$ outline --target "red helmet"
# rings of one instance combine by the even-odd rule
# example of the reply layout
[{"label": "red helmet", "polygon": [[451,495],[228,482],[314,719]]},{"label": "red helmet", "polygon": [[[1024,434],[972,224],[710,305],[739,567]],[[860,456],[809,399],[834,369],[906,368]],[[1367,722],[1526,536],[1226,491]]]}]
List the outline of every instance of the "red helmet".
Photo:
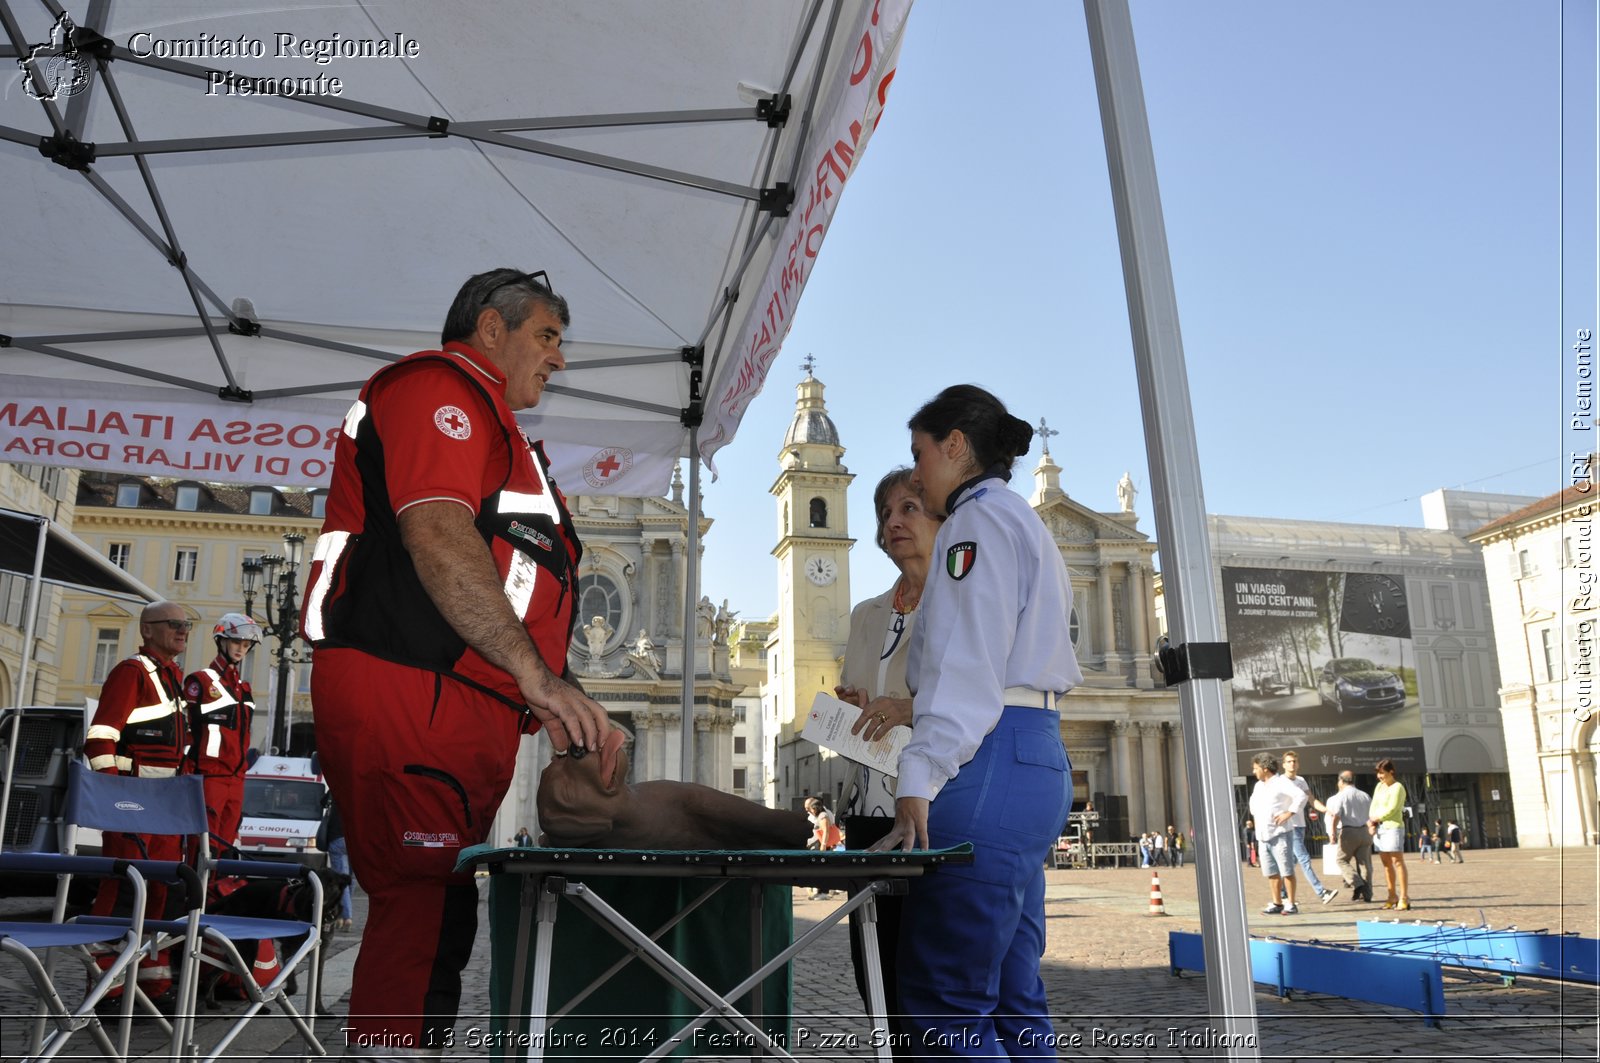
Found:
[{"label": "red helmet", "polygon": [[262,640],[262,631],[260,625],[249,616],[241,613],[229,613],[222,616],[213,631],[214,638],[246,640],[258,645]]}]

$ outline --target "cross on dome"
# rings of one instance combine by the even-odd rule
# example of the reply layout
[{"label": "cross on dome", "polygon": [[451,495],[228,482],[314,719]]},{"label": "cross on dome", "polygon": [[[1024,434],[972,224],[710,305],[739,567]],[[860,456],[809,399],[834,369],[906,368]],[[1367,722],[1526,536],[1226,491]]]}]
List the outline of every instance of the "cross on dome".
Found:
[{"label": "cross on dome", "polygon": [[1049,437],[1061,434],[1059,430],[1048,429],[1045,417],[1041,417],[1038,427],[1038,433],[1041,438],[1043,446],[1042,451],[1042,455],[1046,457],[1050,455],[1049,444]]}]

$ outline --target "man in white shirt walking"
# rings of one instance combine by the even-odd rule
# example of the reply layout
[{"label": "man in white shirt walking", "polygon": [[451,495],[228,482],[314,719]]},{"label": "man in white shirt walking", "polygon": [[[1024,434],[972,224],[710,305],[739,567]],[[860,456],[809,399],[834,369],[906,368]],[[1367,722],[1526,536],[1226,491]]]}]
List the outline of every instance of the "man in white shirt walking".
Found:
[{"label": "man in white shirt walking", "polygon": [[1279,772],[1280,764],[1277,757],[1267,751],[1255,755],[1251,765],[1257,781],[1250,798],[1249,807],[1255,826],[1262,872],[1269,882],[1270,902],[1263,910],[1263,914],[1298,915],[1292,845],[1294,816],[1308,803],[1308,796]]},{"label": "man in white shirt walking", "polygon": [[1338,793],[1329,799],[1326,806],[1329,827],[1338,846],[1338,862],[1346,886],[1352,890],[1352,899],[1371,902],[1372,852],[1372,836],[1366,825],[1370,816],[1371,797],[1356,785],[1353,772],[1345,770],[1338,777]]},{"label": "man in white shirt walking", "polygon": [[[1291,844],[1294,857],[1304,870],[1306,877],[1321,902],[1326,904],[1332,901],[1338,893],[1338,889],[1328,889],[1324,887],[1314,869],[1312,858],[1305,841],[1307,823],[1306,812],[1303,808],[1294,818]],[[1307,782],[1298,775],[1298,755],[1293,749],[1284,753],[1281,758],[1284,777],[1305,793],[1309,807],[1326,814],[1326,806],[1313,795]]]}]

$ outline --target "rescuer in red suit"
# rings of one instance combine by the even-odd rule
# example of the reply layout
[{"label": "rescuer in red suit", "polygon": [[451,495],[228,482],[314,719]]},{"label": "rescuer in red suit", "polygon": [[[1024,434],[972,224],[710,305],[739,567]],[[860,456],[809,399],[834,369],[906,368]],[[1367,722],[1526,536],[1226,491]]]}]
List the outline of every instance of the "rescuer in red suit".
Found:
[{"label": "rescuer in red suit", "polygon": [[184,697],[189,715],[191,736],[190,757],[191,770],[203,776],[212,853],[237,844],[242,809],[246,755],[249,748],[254,704],[250,684],[241,677],[240,665],[246,655],[263,638],[260,626],[246,614],[230,613],[223,615],[212,631],[218,654],[208,667],[192,673],[184,680]]},{"label": "rescuer in red suit", "polygon": [[351,868],[369,897],[369,912],[353,980],[348,1031],[352,1043],[405,1052],[443,1048],[457,1016],[460,980],[475,934],[478,898],[472,876],[453,871],[460,850],[485,840],[513,774],[521,734],[545,727],[556,751],[596,749],[610,726],[604,709],[565,678],[581,547],[541,449],[524,436],[512,412],[537,404],[551,375],[565,366],[560,344],[569,319],[566,303],[535,275],[503,268],[472,277],[461,287],[447,315],[439,350],[420,352],[375,373],[346,417],[337,447],[324,527],[316,543],[302,629],[315,648],[312,691],[319,757],[344,822]]},{"label": "rescuer in red suit", "polygon": [[[146,606],[140,617],[141,646],[139,652],[114,666],[103,684],[95,714],[87,730],[83,751],[92,770],[150,778],[166,778],[182,773],[189,736],[182,697],[183,673],[176,659],[184,652],[192,624],[179,604],[163,601]],[[178,861],[183,856],[181,836],[119,834],[107,832],[101,841],[104,856]],[[171,968],[165,953],[142,961],[138,975],[140,987],[153,998],[166,992],[171,984]],[[117,902],[119,882],[111,878],[102,883],[91,910],[94,915],[111,915]],[[160,917],[165,914],[167,890],[163,883],[151,882],[147,888],[146,917]]]}]

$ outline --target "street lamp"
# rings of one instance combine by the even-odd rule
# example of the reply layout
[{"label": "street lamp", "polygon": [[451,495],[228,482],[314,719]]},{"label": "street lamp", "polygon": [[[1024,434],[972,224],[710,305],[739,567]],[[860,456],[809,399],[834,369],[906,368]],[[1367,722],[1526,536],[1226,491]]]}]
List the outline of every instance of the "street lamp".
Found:
[{"label": "street lamp", "polygon": [[303,559],[304,533],[291,532],[284,535],[285,555],[269,554],[256,559],[245,559],[242,565],[245,613],[251,616],[258,585],[263,595],[264,615],[263,633],[278,642],[273,652],[276,661],[277,685],[269,749],[281,753],[288,749],[288,703],[290,665],[310,663],[309,653],[297,647],[300,611],[298,602],[297,573]]}]

